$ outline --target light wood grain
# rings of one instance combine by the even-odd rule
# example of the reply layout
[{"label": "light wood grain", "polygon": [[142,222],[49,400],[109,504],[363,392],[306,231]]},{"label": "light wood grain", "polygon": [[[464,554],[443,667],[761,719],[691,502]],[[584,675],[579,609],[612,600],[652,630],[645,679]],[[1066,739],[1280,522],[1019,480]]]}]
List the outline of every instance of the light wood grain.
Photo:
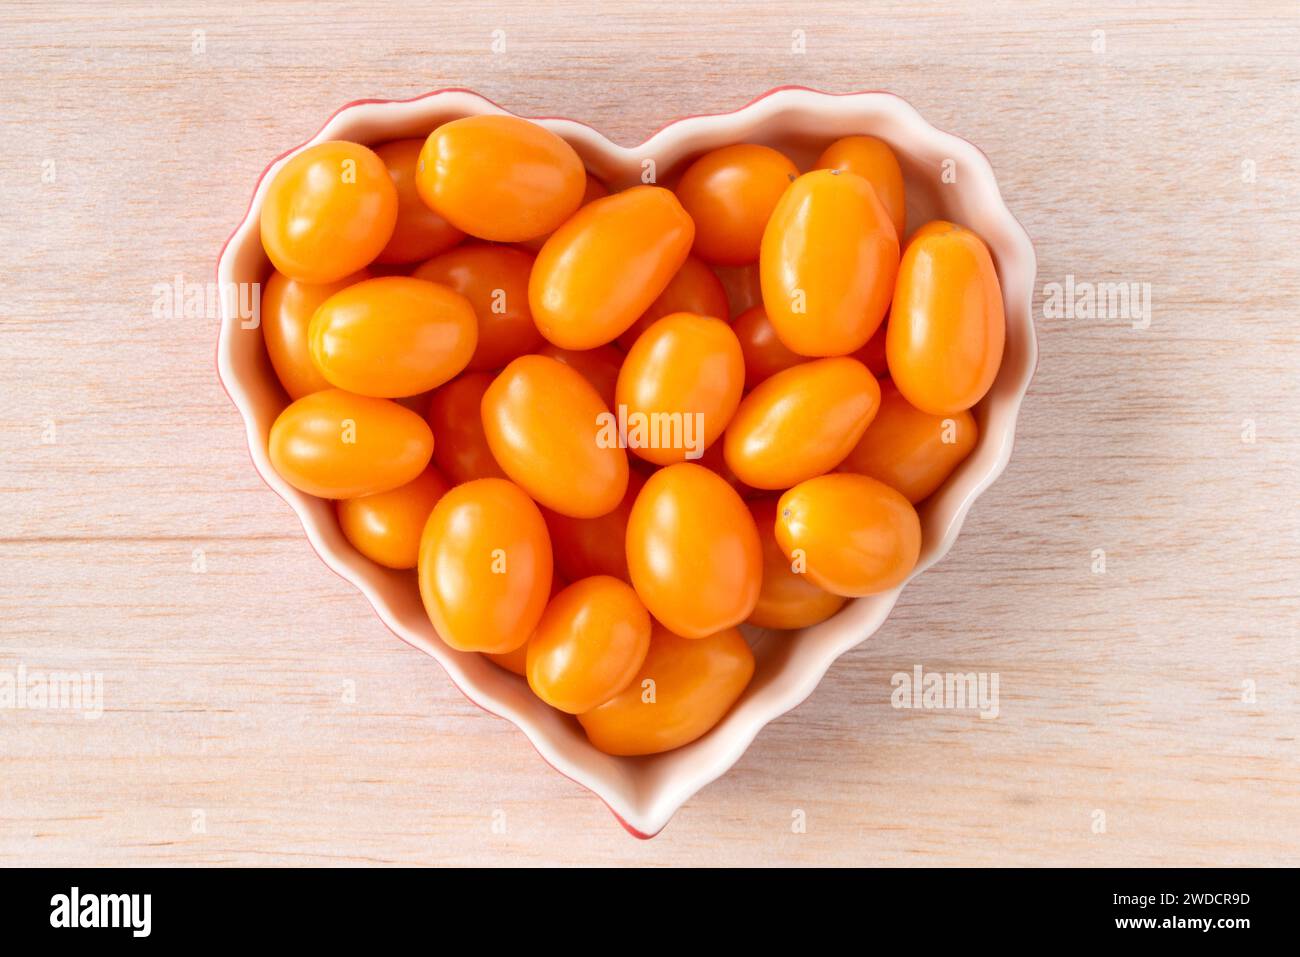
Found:
[{"label": "light wood grain", "polygon": [[[807,3],[583,3],[99,5],[4,1],[0,48],[3,227],[0,233],[0,665],[103,673],[104,716],[0,709],[0,864],[610,863],[1113,864],[1300,863],[1298,710],[1300,385],[1300,134],[1300,18],[1294,3],[1232,5]],[[838,664],[808,703],[768,728],[732,772],[690,801],[656,841],[629,839],[596,798],[547,769],[519,732],[465,702],[433,661],[395,641],[356,592],[322,567],[288,509],[251,470],[238,418],[214,377],[215,321],[152,318],[154,283],[206,279],[263,166],[348,100],[467,85],[522,113],[571,115],[631,143],[678,115],[731,109],[784,82],[833,90],[890,89],[990,154],[1006,199],[1036,242],[1041,280],[1150,282],[1155,307],[1145,332],[1117,320],[1039,320],[1041,365],[1024,409],[1011,468],[977,505],[950,557],[908,589],[885,628]],[[893,710],[889,676],[913,668],[1000,673],[1001,716]],[[1106,574],[1092,573],[1094,549],[1106,550]],[[794,30],[805,32],[807,53],[790,52]],[[493,30],[505,30],[505,53],[490,51]]]}]

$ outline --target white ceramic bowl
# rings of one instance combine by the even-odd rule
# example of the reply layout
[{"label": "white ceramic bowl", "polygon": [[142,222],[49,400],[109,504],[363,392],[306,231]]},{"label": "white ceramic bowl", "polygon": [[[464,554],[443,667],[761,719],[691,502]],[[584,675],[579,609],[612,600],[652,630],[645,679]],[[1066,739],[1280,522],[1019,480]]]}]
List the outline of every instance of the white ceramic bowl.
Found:
[{"label": "white ceramic bowl", "polygon": [[[436,659],[463,693],[479,706],[518,725],[549,765],[597,794],[631,833],[643,837],[656,835],[685,801],[735,763],[762,727],[806,699],[835,659],[871,635],[883,623],[902,589],[853,601],[831,620],[789,636],[749,630],[758,663],[752,683],[725,719],[702,739],[668,754],[633,759],[612,757],[593,749],[575,721],[541,703],[521,680],[475,654],[452,650],[436,635],[422,607],[412,574],[383,569],[357,553],[342,535],[331,504],[295,490],[276,474],[267,457],[267,438],[272,423],[287,402],[266,357],[260,329],[244,329],[236,315],[223,314],[218,350],[219,377],[244,419],[252,461],[264,480],[297,512],[310,542],[327,565],[362,591],[384,622],[402,639]],[[886,140],[899,156],[906,182],[909,230],[937,217],[951,220],[976,230],[992,251],[1005,299],[1007,329],[1005,358],[991,391],[975,410],[981,431],[976,449],[940,489],[920,507],[924,543],[915,576],[947,554],[974,500],[1003,471],[1011,453],[1017,414],[1037,360],[1031,312],[1036,260],[1028,235],[1003,204],[989,160],[971,143],[933,127],[902,99],[882,91],[836,95],[787,86],[772,91],[733,113],[679,119],[632,148],[615,145],[591,127],[568,119],[536,119],[571,143],[594,174],[615,189],[640,181],[643,159],[654,159],[661,182],[701,152],[730,143],[755,142],[776,146],[805,170],[827,143],[845,134],[870,133]],[[471,91],[450,88],[407,101],[358,101],[339,110],[310,141],[276,159],[263,173],[248,210],[219,257],[218,280],[223,285],[264,281],[270,266],[259,241],[259,214],[269,180],[287,158],[310,144],[337,139],[370,144],[426,134],[440,123],[460,116],[507,111]]]}]

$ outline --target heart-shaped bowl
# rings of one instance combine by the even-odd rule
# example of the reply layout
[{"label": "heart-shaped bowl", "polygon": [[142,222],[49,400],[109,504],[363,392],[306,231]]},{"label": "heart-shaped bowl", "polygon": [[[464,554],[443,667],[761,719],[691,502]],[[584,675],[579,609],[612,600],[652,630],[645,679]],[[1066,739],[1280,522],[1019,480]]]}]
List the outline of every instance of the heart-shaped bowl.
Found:
[{"label": "heart-shaped bowl", "polygon": [[[446,89],[405,101],[362,100],[336,112],[311,140],[277,158],[262,174],[246,214],[221,252],[217,272],[223,310],[217,356],[220,379],[244,419],[252,462],[262,477],[297,512],[309,541],[327,565],[365,594],[384,623],[406,642],[436,659],[469,700],[519,726],[549,765],[597,794],[631,833],[644,838],[658,833],[682,804],[736,762],[763,726],[806,700],[835,659],[867,638],[882,624],[898,598],[901,588],[853,601],[830,620],[792,634],[745,628],[757,660],[753,680],[731,711],[705,737],[674,751],[649,757],[615,758],[592,748],[575,720],[543,704],[522,680],[476,654],[453,650],[439,639],[423,609],[412,572],[388,571],[360,555],[342,535],[332,504],[292,488],[273,470],[266,451],[270,426],[288,402],[267,359],[260,328],[239,305],[238,291],[255,290],[271,271],[259,237],[259,215],[269,182],[290,156],[317,142],[342,139],[372,145],[399,138],[423,137],[439,124],[464,115],[508,112],[470,90]],[[764,143],[782,151],[804,170],[830,141],[848,134],[873,134],[891,144],[904,172],[910,228],[941,217],[971,228],[988,243],[1001,282],[1007,323],[1005,355],[992,389],[974,410],[980,428],[977,447],[938,491],[919,506],[924,541],[914,577],[946,555],[975,499],[1003,471],[1011,454],[1018,411],[1035,367],[1037,349],[1031,314],[1036,259],[1029,237],[1003,203],[989,160],[971,143],[930,126],[906,101],[884,92],[832,94],[783,86],[730,113],[688,117],[667,125],[638,146],[617,146],[588,125],[562,118],[533,118],[571,143],[592,173],[616,190],[639,182],[652,159],[659,181],[667,182],[693,158],[713,148],[740,142]]]}]

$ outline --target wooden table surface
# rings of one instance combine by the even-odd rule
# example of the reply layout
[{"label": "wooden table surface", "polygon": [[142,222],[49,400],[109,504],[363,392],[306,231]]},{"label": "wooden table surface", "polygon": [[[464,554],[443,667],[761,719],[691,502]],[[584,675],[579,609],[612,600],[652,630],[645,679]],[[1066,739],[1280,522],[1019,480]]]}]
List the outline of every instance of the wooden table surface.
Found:
[{"label": "wooden table surface", "polygon": [[[102,717],[32,707],[0,709],[0,864],[40,864],[1229,864],[1300,863],[1297,658],[1300,623],[1300,255],[1300,16],[1294,3],[1231,5],[1030,4],[784,3],[363,3],[86,4],[3,1],[0,40],[3,228],[0,232],[0,675],[66,670],[103,675]],[[464,700],[433,661],[396,641],[357,593],[317,560],[292,513],[252,471],[239,418],[214,376],[214,318],[154,318],[156,284],[206,280],[263,167],[348,100],[466,85],[521,113],[574,115],[629,143],[680,115],[732,109],[771,87],[792,82],[835,91],[888,88],[989,153],[1006,199],[1037,244],[1040,359],[1009,470],[979,502],[950,556],[907,590],[888,624],[838,663],[809,702],[766,729],[732,771],[690,801],[655,841],[630,839],[596,798],[548,769],[519,732]],[[891,676],[915,668],[1000,675],[1000,716],[891,708]],[[1043,285],[1073,281],[1150,284],[1151,322],[1043,316]]]}]

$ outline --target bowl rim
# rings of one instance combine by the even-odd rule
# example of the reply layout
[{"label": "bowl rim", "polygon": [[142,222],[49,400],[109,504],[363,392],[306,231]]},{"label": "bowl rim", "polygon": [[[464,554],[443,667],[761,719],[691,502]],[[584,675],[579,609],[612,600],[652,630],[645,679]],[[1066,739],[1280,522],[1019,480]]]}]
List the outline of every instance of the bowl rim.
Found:
[{"label": "bowl rim", "polygon": [[[519,115],[477,91],[464,87],[444,87],[406,98],[363,98],[347,102],[330,114],[309,138],[272,158],[257,177],[244,213],[222,244],[216,263],[218,285],[232,244],[248,222],[264,180],[281,161],[316,142],[340,115],[362,106],[411,104],[452,93],[478,99],[494,110],[534,121],[558,123],[581,128],[617,153],[632,153],[674,127],[690,121],[722,118],[745,112],[773,97],[789,94],[810,94],[821,99],[888,98],[907,112],[909,120],[972,148],[987,169],[992,189],[991,199],[1018,231],[1014,239],[1028,259],[1028,320],[1024,329],[1027,361],[1011,397],[1005,444],[992,467],[974,484],[953,509],[940,546],[928,562],[918,565],[904,583],[885,595],[889,601],[876,625],[830,655],[803,695],[737,737],[740,745],[731,747],[731,756],[695,775],[670,803],[672,807],[649,821],[630,821],[600,790],[597,782],[581,779],[553,762],[534,739],[532,730],[509,716],[493,710],[464,688],[441,659],[411,641],[380,613],[366,589],[334,564],[314,543],[306,514],[280,492],[259,467],[252,450],[252,421],[233,392],[221,357],[231,331],[231,317],[225,315],[225,297],[214,356],[219,384],[244,421],[245,451],[258,477],[296,513],[308,544],[324,566],[354,587],[369,601],[381,623],[403,643],[434,658],[453,685],[467,700],[487,713],[512,723],[550,768],[594,794],[628,833],[642,840],[657,836],[686,801],[733,767],[764,727],[802,705],[819,685],[830,667],[842,656],[867,639],[889,615],[907,582],[948,555],[975,501],[1005,471],[1014,450],[1019,415],[1029,387],[1037,371],[1039,353],[1032,309],[1037,272],[1037,255],[1027,230],[1004,201],[991,160],[978,145],[962,137],[932,125],[908,100],[890,91],[877,89],[831,92],[794,83],[774,87],[736,108],[712,113],[688,114],[666,122],[637,143],[621,146],[591,124],[560,115]],[[239,378],[232,373],[230,377],[239,386]]]}]

